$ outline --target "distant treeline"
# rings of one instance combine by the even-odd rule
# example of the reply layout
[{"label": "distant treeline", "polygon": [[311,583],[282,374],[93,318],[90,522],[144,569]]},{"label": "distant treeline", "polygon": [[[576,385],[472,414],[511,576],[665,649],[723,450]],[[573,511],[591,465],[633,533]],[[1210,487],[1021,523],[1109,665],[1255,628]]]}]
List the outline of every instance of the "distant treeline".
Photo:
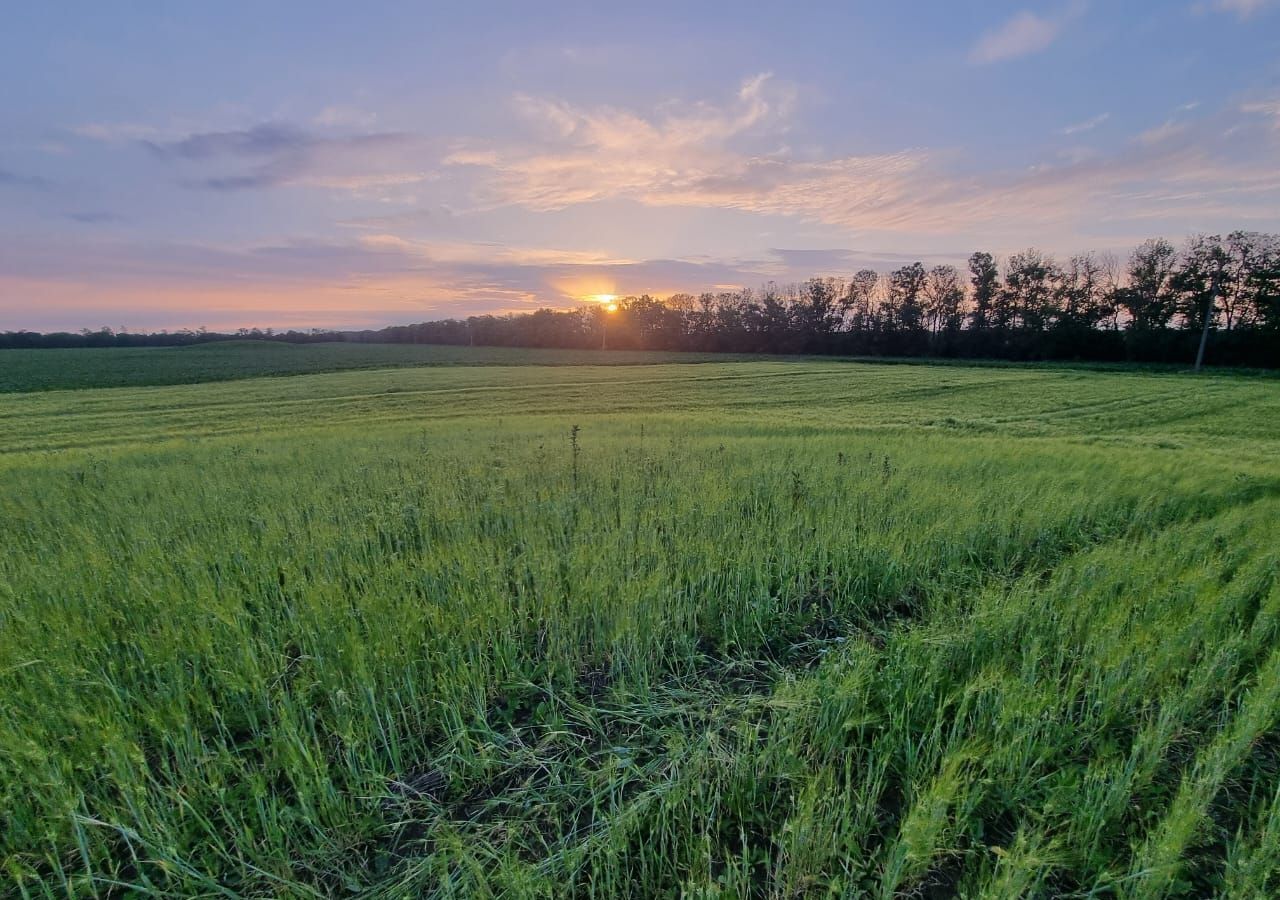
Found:
[{"label": "distant treeline", "polygon": [[231,341],[266,340],[288,343],[326,343],[338,341],[364,340],[363,335],[369,332],[346,332],[320,329],[279,331],[274,329],[241,328],[234,332],[214,332],[204,328],[173,331],[133,332],[103,327],[97,330],[83,329],[78,332],[52,332],[44,333],[24,330],[0,332],[0,349],[89,348],[132,347],[171,347]]},{"label": "distant treeline", "polygon": [[1194,359],[1207,318],[1210,330],[1206,361],[1213,364],[1280,368],[1280,236],[1251,232],[1190,237],[1180,249],[1163,239],[1147,240],[1122,261],[1108,254],[1084,253],[1061,262],[1035,249],[1011,255],[1002,265],[988,252],[974,252],[965,272],[949,264],[927,268],[919,261],[885,274],[865,268],[848,278],[823,277],[796,284],[656,299],[647,295],[619,299],[612,309],[599,305],[567,311],[544,309],[525,314],[475,316],[358,332],[242,330],[232,334],[201,331],[143,334],[102,331],[47,334],[8,332],[0,336],[0,347],[55,347],[175,345],[250,337],[299,343],[329,341],[459,344],[524,347],[635,349],[1055,360],[1189,362]]}]

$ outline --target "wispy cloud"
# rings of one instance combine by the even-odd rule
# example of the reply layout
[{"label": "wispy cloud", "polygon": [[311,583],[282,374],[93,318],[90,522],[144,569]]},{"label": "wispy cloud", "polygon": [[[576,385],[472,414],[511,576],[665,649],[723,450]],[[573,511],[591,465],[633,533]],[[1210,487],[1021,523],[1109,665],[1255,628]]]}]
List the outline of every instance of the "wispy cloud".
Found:
[{"label": "wispy cloud", "polygon": [[1242,21],[1249,19],[1273,4],[1273,0],[1211,0],[1211,2],[1197,4],[1196,10],[1224,13],[1233,15]]},{"label": "wispy cloud", "polygon": [[530,144],[505,146],[473,145],[460,147],[443,161],[451,167],[469,167],[481,174],[481,200],[490,206],[515,205],[542,212],[607,199],[628,199],[654,206],[703,206],[789,214],[799,212],[827,221],[848,219],[861,212],[870,213],[899,197],[904,182],[926,166],[929,155],[913,150],[819,161],[796,160],[784,151],[756,155],[737,148],[738,142],[761,132],[776,135],[785,129],[792,98],[789,90],[774,91],[767,75],[744,80],[733,101],[723,108],[705,104],[649,116],[613,108],[583,109],[563,101],[518,97],[518,108],[543,139]]},{"label": "wispy cloud", "polygon": [[1271,130],[1280,131],[1280,97],[1270,99],[1245,103],[1240,108],[1244,114],[1261,116],[1271,119]]},{"label": "wispy cloud", "polygon": [[[561,210],[579,204],[622,199],[656,207],[694,207],[788,216],[859,232],[888,231],[935,235],[999,229],[1040,230],[1091,220],[1144,219],[1232,205],[1240,217],[1256,217],[1280,187],[1257,129],[1242,122],[1203,124],[1172,121],[1144,133],[1119,151],[1078,154],[1023,170],[987,170],[960,176],[950,171],[955,152],[913,147],[885,153],[817,159],[799,158],[787,151],[752,152],[743,145],[779,137],[790,124],[768,96],[768,79],[751,79],[724,108],[702,103],[676,117],[663,109],[653,115],[610,108],[584,109],[563,101],[522,98],[519,104],[539,138],[519,143],[473,143],[459,148],[445,160],[446,167],[463,170],[475,182],[480,208],[516,206],[535,211]],[[1084,130],[1105,120],[1102,116],[1072,128]]]},{"label": "wispy cloud", "polygon": [[67,216],[70,220],[85,224],[95,225],[100,224],[106,224],[123,221],[122,217],[117,214],[108,211],[94,210],[71,212]]},{"label": "wispy cloud", "polygon": [[977,64],[988,64],[1022,57],[1037,53],[1049,47],[1060,36],[1068,22],[1082,11],[1082,6],[1076,5],[1055,16],[1046,16],[1025,10],[1019,12],[1002,24],[984,33],[971,48],[969,56],[970,61]]},{"label": "wispy cloud", "polygon": [[41,176],[21,174],[0,168],[0,186],[35,189],[42,190],[52,186],[52,182],[48,179]]},{"label": "wispy cloud", "polygon": [[261,157],[309,150],[318,140],[297,127],[278,123],[266,123],[242,130],[197,133],[171,142],[143,141],[148,148],[160,157],[198,160],[229,156]]},{"label": "wispy cloud", "polygon": [[334,224],[338,227],[368,231],[385,231],[389,229],[412,228],[449,215],[450,211],[444,208],[415,208],[384,215],[358,216],[339,220]]},{"label": "wispy cloud", "polygon": [[1170,119],[1159,125],[1142,132],[1136,138],[1139,142],[1150,145],[1157,144],[1168,140],[1187,131],[1188,124]]},{"label": "wispy cloud", "polygon": [[97,122],[76,126],[70,129],[71,133],[79,137],[106,143],[116,143],[151,140],[158,138],[161,134],[161,130],[151,125],[132,123],[113,123]]},{"label": "wispy cloud", "polygon": [[[772,249],[747,258],[690,257],[633,259],[595,251],[463,241],[409,241],[390,233],[349,240],[282,240],[238,248],[188,243],[60,238],[57,242],[33,236],[0,244],[0,314],[24,327],[79,327],[107,321],[153,327],[192,327],[204,324],[362,327],[443,317],[531,310],[543,306],[568,307],[592,294],[699,292],[798,280],[817,274],[847,274],[865,266],[885,271],[917,257],[853,249],[805,250]],[[958,254],[924,257],[931,261],[961,261]]]},{"label": "wispy cloud", "polygon": [[332,105],[324,108],[313,119],[314,124],[325,127],[372,128],[376,123],[378,118],[377,113],[350,106]]},{"label": "wispy cloud", "polygon": [[1063,135],[1072,135],[1093,130],[1110,119],[1110,113],[1105,112],[1086,120],[1069,125],[1061,129],[1059,133]]},{"label": "wispy cloud", "polygon": [[414,167],[419,141],[414,135],[397,132],[378,132],[339,136],[318,134],[287,123],[268,122],[244,129],[193,133],[170,141],[143,140],[143,144],[158,158],[173,162],[202,165],[241,166],[239,171],[187,175],[182,182],[189,186],[218,191],[239,191],[301,185],[357,192],[372,192],[414,184],[430,179],[430,172]]}]

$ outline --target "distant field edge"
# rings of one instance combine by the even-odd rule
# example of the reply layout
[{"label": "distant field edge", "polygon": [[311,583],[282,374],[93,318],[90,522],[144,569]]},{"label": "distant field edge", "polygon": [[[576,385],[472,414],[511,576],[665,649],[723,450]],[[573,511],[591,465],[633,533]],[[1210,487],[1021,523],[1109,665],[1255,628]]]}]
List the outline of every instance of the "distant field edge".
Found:
[{"label": "distant field edge", "polygon": [[[598,350],[421,344],[333,342],[298,344],[265,340],[241,340],[170,347],[0,349],[0,393],[23,393],[94,388],[154,386],[214,382],[356,370],[444,366],[627,366],[765,361],[812,361],[889,365],[1066,370],[1181,375],[1191,375],[1190,364],[1104,362],[1081,360],[1018,360],[924,356],[852,356],[813,354],[765,354],[670,350]],[[1210,366],[1207,373],[1217,376],[1276,378],[1280,370]]]}]

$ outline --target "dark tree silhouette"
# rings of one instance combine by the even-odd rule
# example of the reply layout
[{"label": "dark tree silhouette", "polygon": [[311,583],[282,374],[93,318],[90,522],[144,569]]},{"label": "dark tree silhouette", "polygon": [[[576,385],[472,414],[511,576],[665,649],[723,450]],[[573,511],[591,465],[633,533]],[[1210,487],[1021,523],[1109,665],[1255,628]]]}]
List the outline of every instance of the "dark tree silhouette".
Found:
[{"label": "dark tree silhouette", "polygon": [[971,285],[973,301],[973,308],[971,316],[971,325],[974,330],[982,331],[994,325],[993,316],[999,290],[999,272],[997,263],[991,254],[983,251],[977,251],[969,259],[969,270],[971,274]]},{"label": "dark tree silhouette", "polygon": [[1012,256],[1009,261],[1002,298],[1006,310],[1005,320],[1015,322],[1023,328],[1034,332],[1045,331],[1056,319],[1058,312],[1056,305],[1057,286],[1061,278],[1061,272],[1053,259],[1032,248]]},{"label": "dark tree silhouette", "polygon": [[961,329],[963,322],[963,314],[962,309],[965,297],[961,275],[955,267],[950,265],[938,265],[929,271],[924,289],[926,319],[929,330],[935,334],[945,333],[954,334]]},{"label": "dark tree silhouette", "polygon": [[1034,248],[1009,257],[1002,280],[995,258],[982,250],[969,256],[967,280],[954,266],[911,263],[885,275],[864,268],[848,278],[815,277],[801,283],[660,298],[647,295],[621,298],[612,313],[593,305],[570,310],[540,309],[526,314],[482,315],[356,332],[241,330],[231,334],[204,330],[135,334],[110,328],[46,334],[23,331],[0,333],[0,348],[172,346],[239,339],[291,342],[350,341],[626,350],[668,350],[1029,359],[1121,360],[1189,363],[1204,347],[1215,364],[1280,367],[1280,236],[1239,231],[1226,235],[1192,236],[1180,251],[1165,239],[1147,241],[1134,250],[1123,268],[1110,257],[1084,252],[1061,264]]},{"label": "dark tree silhouette", "polygon": [[1126,310],[1133,328],[1147,330],[1166,327],[1177,311],[1177,302],[1172,283],[1175,274],[1178,256],[1172,244],[1163,239],[1153,239],[1145,242],[1133,251],[1128,264],[1128,283],[1117,291],[1118,303]]}]

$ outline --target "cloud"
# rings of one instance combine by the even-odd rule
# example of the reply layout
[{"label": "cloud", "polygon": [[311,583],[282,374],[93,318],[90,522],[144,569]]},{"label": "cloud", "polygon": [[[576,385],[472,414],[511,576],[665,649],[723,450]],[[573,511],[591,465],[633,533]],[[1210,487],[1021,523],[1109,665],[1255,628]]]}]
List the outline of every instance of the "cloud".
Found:
[{"label": "cloud", "polygon": [[[443,162],[472,181],[478,210],[515,206],[537,212],[561,210],[581,204],[625,200],[653,207],[693,207],[792,217],[860,233],[893,232],[914,235],[1066,233],[1082,224],[1185,216],[1230,204],[1238,218],[1264,219],[1277,199],[1265,131],[1234,113],[1197,123],[1170,121],[1143,134],[1118,151],[1069,154],[1055,162],[1022,169],[953,172],[958,152],[909,147],[882,153],[824,158],[799,157],[784,148],[769,150],[788,129],[790,104],[774,99],[767,78],[753,78],[724,106],[662,107],[651,114],[613,108],[583,108],[562,100],[521,97],[517,103],[530,125],[531,139],[512,143],[472,142],[458,146]],[[1101,116],[1071,128],[1081,131],[1106,119]]]},{"label": "cloud", "polygon": [[1072,135],[1089,131],[1094,129],[1109,120],[1111,113],[1104,112],[1087,120],[1067,126],[1061,129],[1059,133],[1063,135]]},{"label": "cloud", "polygon": [[86,139],[107,143],[116,143],[151,140],[160,136],[160,130],[153,126],[133,123],[89,123],[71,128],[71,133]]},{"label": "cloud", "polygon": [[[823,249],[798,249],[770,248],[768,260],[760,266],[763,272],[777,271],[777,280],[803,280],[814,275],[847,275],[861,269],[871,269],[886,272],[922,259],[922,255],[847,248]],[[923,254],[930,264],[944,263],[963,264],[970,253],[957,251]]]},{"label": "cloud", "polygon": [[308,186],[365,194],[380,194],[430,179],[430,173],[417,167],[422,144],[414,135],[398,132],[380,132],[338,136],[321,135],[287,123],[270,122],[243,129],[192,133],[172,141],[146,140],[142,142],[156,158],[197,170],[213,165],[220,167],[239,166],[240,171],[188,174],[180,181],[186,186],[224,192],[256,190],[290,186]]},{"label": "cloud", "polygon": [[1280,131],[1280,97],[1272,99],[1241,104],[1240,111],[1249,115],[1259,115],[1271,119],[1271,126],[1272,130]]},{"label": "cloud", "polygon": [[1045,17],[1029,11],[1020,11],[1001,25],[984,33],[970,50],[969,60],[977,64],[988,64],[1018,58],[1039,52],[1049,47],[1059,36],[1070,19],[1080,12],[1081,7],[1076,6],[1055,17]]},{"label": "cloud", "polygon": [[68,214],[67,218],[83,224],[104,224],[123,221],[122,217],[114,213],[107,211],[92,211],[87,211],[73,212]]},{"label": "cloud", "polygon": [[[667,101],[650,108],[586,105],[555,97],[520,95],[512,101],[521,125],[502,140],[461,140],[445,145],[394,132],[338,131],[271,121],[240,129],[198,129],[145,138],[150,158],[186,184],[225,192],[300,186],[399,197],[430,183],[431,203],[391,208],[349,205],[330,240],[267,239],[249,247],[138,240],[108,229],[73,229],[58,238],[30,236],[0,243],[0,272],[26,294],[0,292],[0,305],[11,298],[9,317],[23,327],[39,327],[40,308],[16,297],[59,296],[67,309],[126,308],[132,297],[148,297],[155,327],[202,323],[181,318],[197,302],[243,324],[376,324],[470,313],[568,305],[585,294],[716,290],[718,286],[783,282],[819,273],[846,274],[867,265],[884,271],[915,258],[840,247],[981,247],[1004,253],[1032,242],[1069,250],[1094,235],[1181,235],[1187,230],[1274,226],[1280,202],[1280,174],[1274,167],[1280,104],[1265,94],[1222,110],[1176,111],[1173,120],[1125,142],[1057,156],[1048,164],[999,168],[946,148],[908,147],[856,154],[792,151],[797,93],[766,73],[745,79],[714,102]],[[609,246],[533,246],[420,238],[422,234],[475,233],[487,212],[509,233],[528,230],[535,214],[602,202],[614,205],[582,211],[582,217],[635,213],[626,203],[657,209],[727,210],[779,219],[747,222],[764,247],[740,257],[633,258]],[[808,241],[827,250],[785,249],[801,230],[817,234]],[[552,217],[547,233],[561,233],[574,216]],[[1093,129],[1106,115],[1068,127],[1067,133]],[[91,210],[72,216],[85,223],[108,220]],[[677,218],[641,211],[647,220]],[[715,222],[745,223],[719,214]],[[94,312],[82,324],[101,324]]]},{"label": "cloud", "polygon": [[[130,239],[26,236],[0,244],[0,314],[16,328],[93,327],[107,321],[156,328],[222,324],[232,326],[375,326],[454,316],[572,306],[592,294],[693,293],[800,280],[816,274],[847,275],[865,266],[887,271],[915,258],[850,249],[811,251],[775,249],[750,258],[697,257],[633,259],[599,251],[458,241],[410,241],[388,232],[347,240],[281,240],[240,247]],[[963,261],[955,257],[924,257],[930,261]]]},{"label": "cloud", "polygon": [[1207,4],[1199,4],[1196,8],[1200,11],[1209,11],[1230,14],[1235,16],[1241,21],[1247,20],[1271,5],[1273,0],[1213,0]]},{"label": "cloud", "polygon": [[52,182],[48,179],[40,176],[20,174],[0,168],[0,187],[4,186],[42,190],[52,186]]},{"label": "cloud", "polygon": [[1135,140],[1148,145],[1161,143],[1186,132],[1188,125],[1171,119],[1166,121],[1160,125],[1147,130],[1139,134]]},{"label": "cloud", "polygon": [[411,228],[450,215],[450,210],[444,207],[412,209],[385,215],[361,216],[338,220],[335,224],[342,228],[383,231],[396,228]]},{"label": "cloud", "polygon": [[372,128],[378,118],[376,113],[348,106],[332,105],[324,108],[312,120],[314,124],[325,127],[339,127]]},{"label": "cloud", "polygon": [[601,252],[549,248],[511,246],[493,242],[436,241],[410,241],[393,234],[379,234],[361,237],[358,241],[358,246],[377,249],[392,249],[436,263],[490,265],[545,266],[616,266],[633,264],[635,260]]},{"label": "cloud", "polygon": [[214,176],[183,180],[182,184],[186,186],[224,192],[269,188],[287,184],[293,179],[294,174],[282,166],[274,166],[252,174],[225,176]]},{"label": "cloud", "polygon": [[267,123],[243,130],[197,133],[179,140],[167,142],[144,141],[144,145],[157,155],[166,158],[197,160],[228,156],[246,156],[250,157],[273,156],[281,153],[306,151],[318,140],[297,128],[285,124]]},{"label": "cloud", "polygon": [[517,98],[517,107],[540,138],[533,143],[513,146],[462,145],[444,159],[445,166],[468,169],[480,179],[479,199],[486,208],[514,205],[537,211],[551,211],[600,200],[627,199],[653,206],[697,206],[767,213],[800,214],[822,221],[846,223],[875,216],[877,211],[900,200],[904,191],[928,166],[929,154],[915,150],[823,160],[796,160],[784,151],[753,153],[738,146],[772,139],[785,130],[793,96],[787,89],[775,90],[766,74],[744,80],[731,103],[722,108],[706,104],[666,109],[651,117],[613,108],[583,109],[563,101],[526,97]]},{"label": "cloud", "polygon": [[774,83],[771,73],[762,73],[745,79],[739,86],[733,103],[722,108],[704,103],[687,105],[665,104],[660,115],[651,120],[632,112],[609,107],[592,110],[581,109],[561,100],[519,95],[515,99],[516,111],[547,139],[605,153],[627,154],[640,147],[671,155],[721,144],[733,138],[749,134],[752,130],[785,121],[792,108],[795,96],[793,89]]}]

